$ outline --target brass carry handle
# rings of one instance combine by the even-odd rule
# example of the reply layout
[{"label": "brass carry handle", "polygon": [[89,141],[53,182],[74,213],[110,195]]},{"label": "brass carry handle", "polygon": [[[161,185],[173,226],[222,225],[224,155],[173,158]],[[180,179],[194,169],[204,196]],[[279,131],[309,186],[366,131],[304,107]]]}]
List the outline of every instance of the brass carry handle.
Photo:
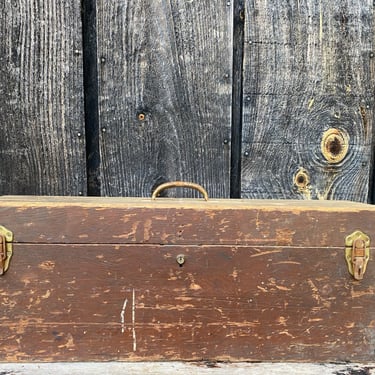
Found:
[{"label": "brass carry handle", "polygon": [[164,183],[158,186],[154,191],[151,198],[153,200],[155,200],[158,195],[164,190],[169,188],[180,187],[191,188],[196,190],[200,192],[203,196],[206,201],[208,201],[208,194],[207,192],[201,185],[189,182],[177,181],[172,181],[174,182],[170,182]]}]

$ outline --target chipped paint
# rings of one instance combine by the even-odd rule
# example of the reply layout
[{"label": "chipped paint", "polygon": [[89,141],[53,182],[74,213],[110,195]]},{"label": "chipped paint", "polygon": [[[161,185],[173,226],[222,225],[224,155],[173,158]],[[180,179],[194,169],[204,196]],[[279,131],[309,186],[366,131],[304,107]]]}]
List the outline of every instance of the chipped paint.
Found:
[{"label": "chipped paint", "polygon": [[58,348],[62,348],[66,349],[71,350],[75,349],[75,346],[74,339],[71,333],[68,333],[66,336],[66,342],[63,344],[62,345],[58,345]]},{"label": "chipped paint", "polygon": [[43,270],[49,271],[53,271],[55,267],[55,262],[51,260],[45,260],[47,261],[43,261],[40,265],[39,263],[38,268],[42,269]]},{"label": "chipped paint", "polygon": [[190,290],[195,290],[193,291],[201,290],[202,288],[201,286],[193,282],[192,282],[189,287]]},{"label": "chipped paint", "polygon": [[43,295],[39,298],[44,299],[48,299],[51,295],[51,290],[47,290],[44,295]]},{"label": "chipped paint", "polygon": [[375,292],[374,288],[370,287],[369,287],[364,290],[354,290],[354,288],[352,285],[351,292],[351,297],[354,298],[358,298],[369,295],[370,296],[374,295],[375,293]]},{"label": "chipped paint", "polygon": [[277,319],[277,323],[283,326],[287,326],[287,323],[288,319],[282,316]]},{"label": "chipped paint", "polygon": [[264,251],[263,249],[253,249],[258,252],[255,254],[250,255],[251,258],[263,256],[272,254],[276,254],[282,252],[282,250],[280,249]]},{"label": "chipped paint", "polygon": [[174,298],[176,299],[175,300],[186,302],[193,300],[193,298],[189,297],[178,296]]},{"label": "chipped paint", "polygon": [[152,221],[151,219],[146,219],[143,225],[144,227],[144,231],[143,236],[145,242],[149,241],[151,237]]},{"label": "chipped paint", "polygon": [[301,265],[301,262],[291,261],[280,261],[275,263],[277,265],[287,264],[292,265]]},{"label": "chipped paint", "polygon": [[131,229],[131,231],[127,233],[116,235],[112,235],[113,238],[122,239],[131,239],[131,238],[136,236],[138,229],[139,226],[141,222],[139,221],[135,221],[132,226]]},{"label": "chipped paint", "polygon": [[293,244],[293,239],[296,232],[295,230],[285,229],[276,229],[276,239],[279,244],[284,246]]},{"label": "chipped paint", "polygon": [[124,333],[125,331],[125,312],[128,301],[127,297],[124,301],[120,315],[121,323],[121,332]]},{"label": "chipped paint", "polygon": [[312,280],[310,279],[308,279],[308,283],[310,286],[312,290],[313,294],[312,295],[313,297],[317,302],[319,305],[321,301],[321,299],[318,288],[316,286]]},{"label": "chipped paint", "polygon": [[288,332],[290,331],[284,330],[286,331],[282,331],[277,334],[281,335],[285,335],[294,339],[297,338]]},{"label": "chipped paint", "polygon": [[285,291],[290,291],[293,289],[284,286],[276,285],[275,286],[278,290]]},{"label": "chipped paint", "polygon": [[258,285],[257,288],[258,289],[265,293],[266,293],[270,292],[265,288]]},{"label": "chipped paint", "polygon": [[[175,311],[183,311],[187,309],[191,309],[196,308],[196,306],[192,304],[171,304],[167,304],[161,305],[157,304],[155,307],[156,310]],[[138,307],[140,307],[143,305],[138,304]]]},{"label": "chipped paint", "polygon": [[235,267],[230,275],[234,280],[235,281],[237,280],[238,276],[238,271]]}]

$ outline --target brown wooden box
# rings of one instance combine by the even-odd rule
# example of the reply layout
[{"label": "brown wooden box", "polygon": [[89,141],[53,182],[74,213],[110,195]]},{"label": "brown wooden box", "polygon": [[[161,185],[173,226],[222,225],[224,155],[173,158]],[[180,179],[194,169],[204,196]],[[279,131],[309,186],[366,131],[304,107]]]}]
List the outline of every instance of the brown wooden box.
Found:
[{"label": "brown wooden box", "polygon": [[[363,280],[356,280],[349,273],[345,257],[345,237],[358,229],[366,233],[371,239],[375,238],[375,207],[363,204],[340,202],[225,200],[204,200],[108,198],[1,197],[0,202],[0,224],[14,233],[13,254],[8,271],[0,279],[1,312],[0,319],[0,361],[208,360],[255,361],[373,361],[375,357],[375,263],[372,254]],[[179,265],[176,259],[184,259],[184,263]]]}]

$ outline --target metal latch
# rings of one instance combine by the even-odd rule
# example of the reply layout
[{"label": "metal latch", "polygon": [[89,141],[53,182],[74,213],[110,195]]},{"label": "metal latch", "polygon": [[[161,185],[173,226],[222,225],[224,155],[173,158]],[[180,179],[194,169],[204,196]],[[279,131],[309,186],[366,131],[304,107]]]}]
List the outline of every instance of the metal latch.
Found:
[{"label": "metal latch", "polygon": [[13,252],[13,248],[12,244],[13,238],[13,233],[9,230],[2,226],[0,226],[0,276],[2,275],[8,270],[10,262]]},{"label": "metal latch", "polygon": [[355,231],[350,235],[346,237],[345,245],[346,245],[345,255],[348,266],[349,272],[356,280],[362,280],[370,257],[370,239],[367,235],[360,231]]}]

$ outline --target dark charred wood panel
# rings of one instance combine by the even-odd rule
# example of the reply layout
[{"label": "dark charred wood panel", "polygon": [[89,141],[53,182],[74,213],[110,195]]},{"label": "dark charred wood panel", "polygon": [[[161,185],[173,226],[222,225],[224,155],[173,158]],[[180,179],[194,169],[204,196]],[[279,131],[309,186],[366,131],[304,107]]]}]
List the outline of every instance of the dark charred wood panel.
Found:
[{"label": "dark charred wood panel", "polygon": [[[277,3],[248,0],[246,4],[245,33],[243,140],[242,149],[242,197],[253,198],[337,199],[367,202],[372,168],[373,96],[373,36],[374,24],[373,1],[352,0],[343,2],[309,0],[305,1],[282,1]],[[330,138],[327,132],[334,131]]]},{"label": "dark charred wood panel", "polygon": [[0,108],[0,154],[1,162],[0,185],[0,194],[73,195],[86,192],[86,177],[83,110],[82,50],[81,11],[80,2],[72,2],[21,0],[19,1],[0,1]]},{"label": "dark charred wood panel", "polygon": [[[102,196],[149,196],[156,186],[166,181],[181,180],[196,182],[204,186],[212,197],[230,197],[230,141],[231,131],[233,7],[232,3],[223,0],[216,2],[208,1],[110,1],[97,0],[97,12],[99,81],[100,139]],[[171,190],[164,194],[191,196],[191,191],[176,191]]]},{"label": "dark charred wood panel", "polygon": [[[375,319],[373,279],[375,275],[375,268],[370,266],[363,281],[357,282],[349,275],[340,248],[321,248],[222,246],[201,246],[63,245],[38,245],[16,244],[11,269],[0,280],[0,290],[2,313],[0,324],[1,361],[147,360],[218,360],[316,361],[367,361],[372,359],[375,347],[374,326]],[[181,268],[177,263],[176,256],[183,253],[187,260]]]}]

